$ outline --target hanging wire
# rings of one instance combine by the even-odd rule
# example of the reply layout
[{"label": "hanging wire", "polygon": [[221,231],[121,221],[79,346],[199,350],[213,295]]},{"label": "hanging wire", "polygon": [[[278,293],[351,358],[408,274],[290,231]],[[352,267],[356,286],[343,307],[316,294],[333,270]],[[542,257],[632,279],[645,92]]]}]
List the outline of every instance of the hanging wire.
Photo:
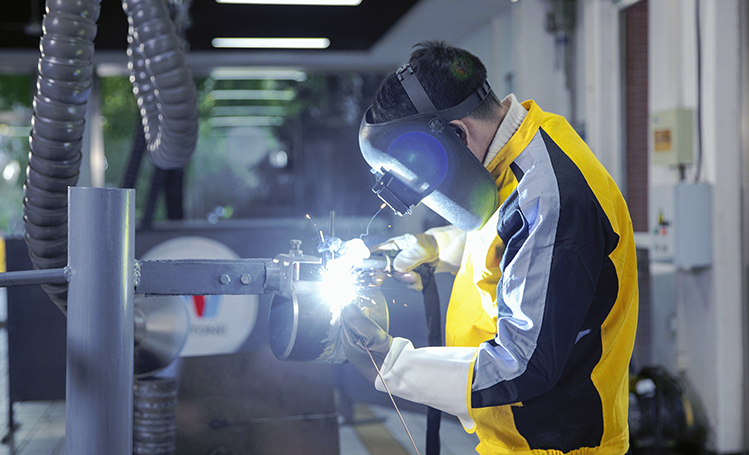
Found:
[{"label": "hanging wire", "polygon": [[696,50],[697,80],[696,121],[697,158],[696,159],[695,182],[699,182],[701,178],[703,156],[702,141],[702,87],[701,46],[700,7],[700,0],[695,0]]}]

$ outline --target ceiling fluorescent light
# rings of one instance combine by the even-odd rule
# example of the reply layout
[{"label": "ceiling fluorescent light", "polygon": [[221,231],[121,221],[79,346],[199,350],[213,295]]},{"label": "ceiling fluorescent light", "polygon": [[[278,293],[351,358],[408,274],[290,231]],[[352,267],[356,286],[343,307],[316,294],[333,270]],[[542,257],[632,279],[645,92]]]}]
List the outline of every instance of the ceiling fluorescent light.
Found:
[{"label": "ceiling fluorescent light", "polygon": [[240,116],[286,116],[288,113],[288,108],[281,106],[216,106],[211,109],[211,115],[215,117]]},{"label": "ceiling fluorescent light", "polygon": [[330,46],[330,40],[326,38],[215,38],[211,41],[214,48],[252,48],[275,49],[324,49]]},{"label": "ceiling fluorescent light", "polygon": [[251,4],[274,5],[297,6],[358,6],[362,0],[216,0],[217,3],[232,4]]},{"label": "ceiling fluorescent light", "polygon": [[210,94],[214,100],[274,100],[287,101],[292,100],[295,96],[295,92],[292,90],[213,90]]},{"label": "ceiling fluorescent light", "polygon": [[307,73],[297,69],[275,68],[249,67],[219,67],[210,72],[211,77],[215,80],[291,80],[299,82],[304,82],[307,78]]},{"label": "ceiling fluorescent light", "polygon": [[210,126],[215,128],[228,127],[266,126],[277,126],[282,124],[284,120],[284,117],[268,116],[248,116],[244,117],[214,117],[209,119]]}]

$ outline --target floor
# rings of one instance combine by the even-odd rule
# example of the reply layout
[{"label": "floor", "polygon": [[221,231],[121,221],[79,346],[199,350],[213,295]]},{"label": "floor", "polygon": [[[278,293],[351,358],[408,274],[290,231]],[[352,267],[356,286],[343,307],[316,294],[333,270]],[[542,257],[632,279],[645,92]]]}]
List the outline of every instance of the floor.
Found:
[{"label": "floor", "polygon": [[[0,360],[0,405],[0,428],[4,437],[0,449],[0,455],[59,455],[64,453],[65,421],[65,405],[63,401],[51,401],[23,402],[14,404],[14,418],[18,427],[12,434],[8,434],[7,392],[8,388],[8,379],[7,362]],[[382,455],[417,454],[394,408],[359,404],[355,406],[355,417],[356,425],[342,424],[339,429],[340,455]],[[441,430],[442,455],[450,455],[475,453],[474,449],[478,441],[475,436],[465,433],[457,420],[447,417],[442,419]],[[403,411],[402,415],[420,454],[425,453],[426,418],[422,413]],[[3,328],[0,332],[0,359],[5,359],[7,354],[7,339],[6,332]]]},{"label": "floor", "polygon": [[[65,409],[64,402],[54,401],[15,403],[14,408],[14,419],[17,423],[17,429],[12,435],[8,435],[8,399],[7,395],[8,385],[8,366],[6,361],[2,360],[0,364],[0,426],[3,437],[3,442],[0,446],[0,455],[58,455],[63,453],[65,430]],[[6,332],[3,328],[0,332],[0,359],[7,359],[7,339]]]},{"label": "floor", "polygon": [[[345,425],[339,427],[340,451],[341,455],[388,455],[417,454],[409,437],[409,433],[413,440],[420,454],[425,454],[426,424],[426,418],[424,414],[405,411],[401,411],[408,433],[393,408],[370,405],[356,405],[356,420],[367,424]],[[441,455],[451,455],[476,453],[475,448],[479,441],[476,437],[465,432],[457,419],[443,417],[440,427]]]},{"label": "floor", "polygon": [[[16,404],[14,408],[19,426],[16,432],[0,446],[0,455],[64,455],[65,413],[64,402],[25,402]],[[340,455],[394,455],[407,454],[412,455],[416,453],[395,411],[377,406],[367,405],[363,412],[372,414],[374,418],[370,423],[354,425],[342,425],[339,429]],[[464,432],[458,422],[450,419],[442,421],[441,430],[441,455],[451,455],[475,453],[474,448],[477,443],[475,437]],[[425,453],[425,419],[422,413],[403,412],[404,419],[421,455]],[[7,431],[7,416],[2,419],[3,430]]]}]

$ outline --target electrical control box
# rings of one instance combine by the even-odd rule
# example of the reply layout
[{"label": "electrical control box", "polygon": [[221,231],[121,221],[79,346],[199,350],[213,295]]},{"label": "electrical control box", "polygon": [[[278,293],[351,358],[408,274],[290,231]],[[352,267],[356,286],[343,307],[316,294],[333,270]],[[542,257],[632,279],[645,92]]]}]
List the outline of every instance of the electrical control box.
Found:
[{"label": "electrical control box", "polygon": [[656,185],[650,188],[650,200],[649,221],[651,240],[650,258],[654,261],[672,263],[680,269],[690,269],[710,266],[712,262],[712,186],[706,183],[680,183],[675,185]]},{"label": "electrical control box", "polygon": [[654,185],[649,190],[649,215],[650,251],[649,256],[652,261],[661,262],[673,262],[674,252],[674,237],[673,233],[674,225],[674,190],[672,185]]},{"label": "electrical control box", "polygon": [[677,108],[667,110],[652,112],[650,116],[649,141],[649,146],[651,154],[653,165],[675,166],[693,163],[694,109]]},{"label": "electrical control box", "polygon": [[674,262],[677,267],[686,269],[710,266],[712,261],[712,185],[705,183],[681,183],[675,186],[674,197],[675,228],[674,233]]}]

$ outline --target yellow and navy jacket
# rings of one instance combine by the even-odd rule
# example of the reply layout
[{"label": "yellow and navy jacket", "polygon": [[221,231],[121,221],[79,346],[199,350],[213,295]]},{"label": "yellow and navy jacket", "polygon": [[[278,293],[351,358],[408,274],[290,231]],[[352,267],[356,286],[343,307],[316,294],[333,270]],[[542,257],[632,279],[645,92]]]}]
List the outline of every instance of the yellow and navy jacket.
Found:
[{"label": "yellow and navy jacket", "polygon": [[635,249],[631,222],[626,204],[614,181],[565,119],[542,111],[532,100],[522,104],[529,111],[520,128],[487,167],[496,180],[502,204],[492,220],[479,231],[468,233],[462,265],[456,277],[448,311],[446,333],[448,346],[478,346],[472,375],[469,412],[481,442],[477,450],[486,454],[547,450],[553,453],[625,453],[628,447],[628,368],[635,338],[638,298]]},{"label": "yellow and navy jacket", "polygon": [[[457,415],[467,430],[476,432],[480,441],[477,451],[482,454],[624,454],[628,448],[628,367],[633,348],[637,319],[637,288],[636,255],[631,222],[626,204],[614,181],[565,119],[542,111],[532,100],[522,104],[529,111],[519,128],[486,168],[494,176],[502,205],[482,229],[467,233],[460,268],[456,275],[446,317],[446,347],[414,348],[409,340],[395,337],[380,370],[392,394]],[[381,382],[375,378],[375,388],[385,390]]]}]

